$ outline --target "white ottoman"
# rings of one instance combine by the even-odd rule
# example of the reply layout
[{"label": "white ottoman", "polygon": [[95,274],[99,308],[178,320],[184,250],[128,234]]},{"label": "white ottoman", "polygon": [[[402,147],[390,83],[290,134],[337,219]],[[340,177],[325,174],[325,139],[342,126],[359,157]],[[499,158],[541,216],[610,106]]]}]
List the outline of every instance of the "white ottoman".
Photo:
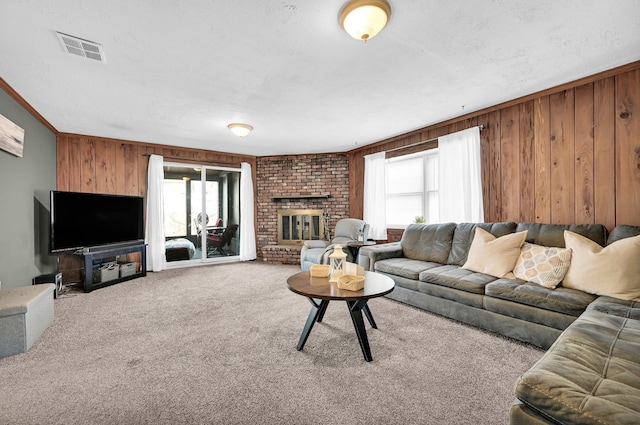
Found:
[{"label": "white ottoman", "polygon": [[5,357],[27,351],[53,321],[54,315],[54,302],[53,293],[55,289],[55,284],[40,284],[0,290],[0,357]]}]

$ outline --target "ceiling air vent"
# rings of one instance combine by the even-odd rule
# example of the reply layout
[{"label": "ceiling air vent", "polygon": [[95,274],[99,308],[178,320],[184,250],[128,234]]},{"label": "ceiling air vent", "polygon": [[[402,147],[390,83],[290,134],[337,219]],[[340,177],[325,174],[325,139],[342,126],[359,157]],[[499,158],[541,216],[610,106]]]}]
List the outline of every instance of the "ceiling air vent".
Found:
[{"label": "ceiling air vent", "polygon": [[56,32],[57,36],[66,52],[76,55],[99,61],[106,63],[106,58],[101,44],[79,38],[62,33]]}]

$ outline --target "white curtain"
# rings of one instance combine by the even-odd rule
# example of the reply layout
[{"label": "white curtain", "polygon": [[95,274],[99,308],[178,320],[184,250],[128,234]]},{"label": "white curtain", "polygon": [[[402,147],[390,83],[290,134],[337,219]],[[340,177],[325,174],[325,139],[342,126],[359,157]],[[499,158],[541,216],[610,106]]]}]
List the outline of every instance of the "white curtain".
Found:
[{"label": "white curtain", "polygon": [[457,223],[466,222],[484,222],[482,191],[480,147],[480,131],[478,126],[438,138],[439,174],[439,198],[440,222],[453,222]]},{"label": "white curtain", "polygon": [[240,193],[240,208],[241,212],[240,225],[240,260],[245,261],[256,260],[256,250],[254,216],[254,198],[252,176],[251,165],[242,161],[241,166]]},{"label": "white curtain", "polygon": [[147,270],[157,272],[166,269],[165,246],[164,218],[163,203],[163,183],[164,179],[163,156],[151,155],[149,160],[148,175],[147,204],[146,234],[145,241],[147,245]]},{"label": "white curtain", "polygon": [[370,239],[379,240],[387,239],[386,216],[386,183],[385,160],[385,151],[374,154],[364,156],[365,164],[364,177],[364,206],[363,217],[364,221],[370,225],[369,236]]}]

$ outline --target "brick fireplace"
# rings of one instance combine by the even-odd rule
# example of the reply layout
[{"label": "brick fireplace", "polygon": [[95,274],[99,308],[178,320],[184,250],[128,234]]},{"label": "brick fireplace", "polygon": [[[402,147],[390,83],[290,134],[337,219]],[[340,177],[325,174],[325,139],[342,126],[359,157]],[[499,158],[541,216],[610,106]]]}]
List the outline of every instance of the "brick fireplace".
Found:
[{"label": "brick fireplace", "polygon": [[[328,214],[328,230],[333,230],[339,219],[349,217],[349,163],[347,154],[317,154],[315,155],[294,155],[267,157],[258,157],[256,167],[256,186],[258,258],[267,263],[288,264],[299,264],[301,244],[308,234],[297,241],[278,239],[278,227],[283,225],[278,216],[278,211],[297,210],[318,210]],[[318,229],[319,235],[325,234]]]}]

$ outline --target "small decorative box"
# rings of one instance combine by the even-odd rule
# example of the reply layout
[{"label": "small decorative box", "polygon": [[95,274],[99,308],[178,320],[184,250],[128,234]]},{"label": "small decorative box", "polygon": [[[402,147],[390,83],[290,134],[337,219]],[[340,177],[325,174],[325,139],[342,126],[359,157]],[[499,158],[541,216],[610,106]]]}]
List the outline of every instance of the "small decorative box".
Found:
[{"label": "small decorative box", "polygon": [[337,286],[339,289],[343,289],[351,291],[358,291],[364,288],[364,276],[352,275],[346,274],[348,275],[343,275],[338,278],[337,282]]},{"label": "small decorative box", "polygon": [[104,282],[116,279],[118,279],[119,275],[119,265],[114,262],[110,262],[102,265],[99,270],[100,272],[100,282]]},{"label": "small decorative box", "polygon": [[317,265],[312,265],[310,269],[310,275],[313,277],[328,277],[330,272],[330,266],[328,265],[323,265],[315,264]]},{"label": "small decorative box", "polygon": [[128,262],[124,263],[119,263],[120,265],[120,277],[125,277],[130,276],[136,273],[136,268],[137,264],[134,262]]}]

